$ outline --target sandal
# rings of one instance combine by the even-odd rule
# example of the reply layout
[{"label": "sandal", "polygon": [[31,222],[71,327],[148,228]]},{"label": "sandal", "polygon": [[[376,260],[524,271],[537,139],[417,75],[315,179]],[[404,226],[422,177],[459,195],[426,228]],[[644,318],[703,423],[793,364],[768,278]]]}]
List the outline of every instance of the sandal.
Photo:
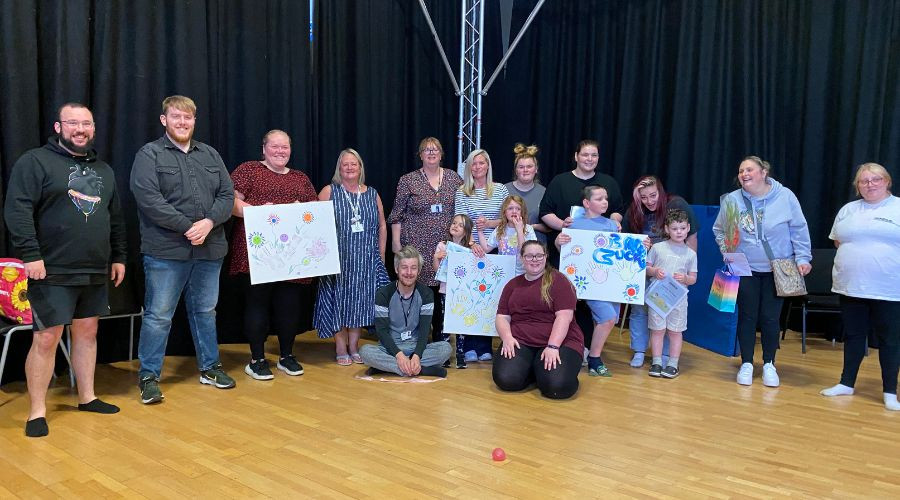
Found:
[{"label": "sandal", "polygon": [[359,354],[357,353],[351,353],[350,355],[350,359],[351,359],[353,363],[360,364],[364,364],[363,360]]},{"label": "sandal", "polygon": [[349,366],[352,364],[351,357],[350,355],[337,355],[336,357],[336,361],[338,365],[343,366]]}]

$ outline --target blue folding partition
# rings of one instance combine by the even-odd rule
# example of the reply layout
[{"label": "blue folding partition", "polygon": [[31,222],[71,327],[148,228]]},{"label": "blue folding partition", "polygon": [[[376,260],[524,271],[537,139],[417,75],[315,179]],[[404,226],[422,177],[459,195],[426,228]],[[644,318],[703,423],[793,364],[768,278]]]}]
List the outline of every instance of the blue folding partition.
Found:
[{"label": "blue folding partition", "polygon": [[724,265],[712,232],[712,227],[719,210],[719,206],[691,205],[700,225],[698,233],[698,280],[690,289],[688,296],[688,328],[684,333],[684,340],[717,353],[727,356],[735,356],[739,351],[736,336],[737,313],[721,313],[708,305],[707,301],[715,272]]}]

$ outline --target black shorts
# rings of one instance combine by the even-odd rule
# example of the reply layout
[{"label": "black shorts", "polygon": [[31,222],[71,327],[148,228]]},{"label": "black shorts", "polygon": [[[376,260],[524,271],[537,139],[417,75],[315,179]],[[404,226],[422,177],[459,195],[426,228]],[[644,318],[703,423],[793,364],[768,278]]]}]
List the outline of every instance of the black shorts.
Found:
[{"label": "black shorts", "polygon": [[106,315],[110,314],[108,299],[107,284],[68,286],[47,284],[37,280],[28,280],[28,297],[32,310],[34,328],[37,332],[55,326],[69,324],[72,320]]}]

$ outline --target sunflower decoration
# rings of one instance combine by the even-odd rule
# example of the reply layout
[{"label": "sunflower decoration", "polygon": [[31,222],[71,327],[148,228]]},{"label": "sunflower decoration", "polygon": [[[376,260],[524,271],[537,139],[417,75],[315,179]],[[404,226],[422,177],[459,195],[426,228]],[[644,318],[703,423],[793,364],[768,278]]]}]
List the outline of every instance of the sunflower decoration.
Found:
[{"label": "sunflower decoration", "polygon": [[565,274],[569,275],[575,275],[577,272],[577,266],[573,264],[569,264],[564,267]]},{"label": "sunflower decoration", "polygon": [[21,273],[17,268],[10,266],[4,266],[2,273],[2,278],[8,282],[12,283],[18,279]]},{"label": "sunflower decoration", "polygon": [[23,312],[31,308],[27,295],[27,281],[23,280],[16,284],[13,289],[11,295],[11,301],[14,308],[18,311]]}]

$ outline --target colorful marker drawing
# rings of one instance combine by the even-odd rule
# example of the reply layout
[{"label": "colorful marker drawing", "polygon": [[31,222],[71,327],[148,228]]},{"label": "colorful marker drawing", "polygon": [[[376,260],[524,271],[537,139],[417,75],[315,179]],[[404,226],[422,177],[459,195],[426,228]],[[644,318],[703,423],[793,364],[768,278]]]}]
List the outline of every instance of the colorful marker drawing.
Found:
[{"label": "colorful marker drawing", "polygon": [[504,287],[509,280],[515,277],[515,257],[506,255],[486,255],[482,260],[469,253],[453,252],[447,254],[448,266],[454,272],[447,272],[447,279],[444,324],[444,332],[472,335],[497,336],[495,322],[497,306]]},{"label": "colorful marker drawing", "polygon": [[572,240],[561,248],[560,270],[574,285],[579,299],[602,300],[614,302],[644,304],[646,260],[646,250],[643,245],[646,235],[566,229],[562,231],[571,236]]},{"label": "colorful marker drawing", "polygon": [[340,268],[333,205],[331,201],[273,205],[249,206],[244,208],[244,218],[251,279],[252,284],[264,283],[340,273]]}]

